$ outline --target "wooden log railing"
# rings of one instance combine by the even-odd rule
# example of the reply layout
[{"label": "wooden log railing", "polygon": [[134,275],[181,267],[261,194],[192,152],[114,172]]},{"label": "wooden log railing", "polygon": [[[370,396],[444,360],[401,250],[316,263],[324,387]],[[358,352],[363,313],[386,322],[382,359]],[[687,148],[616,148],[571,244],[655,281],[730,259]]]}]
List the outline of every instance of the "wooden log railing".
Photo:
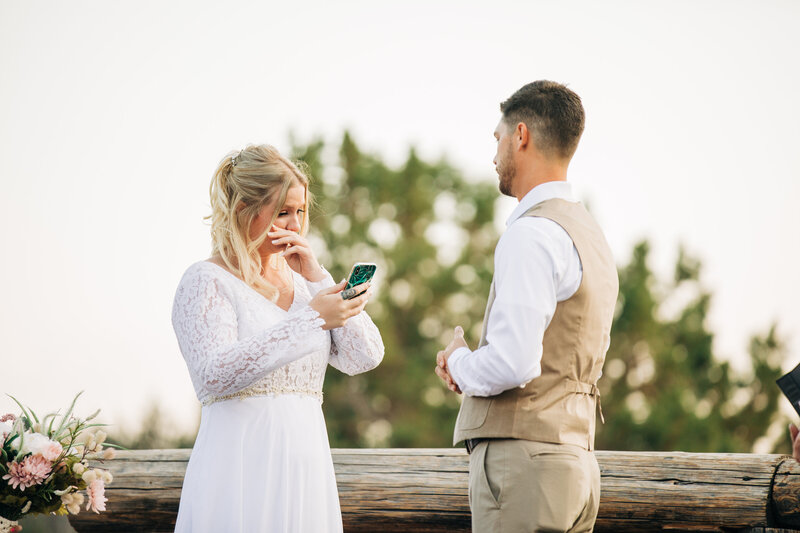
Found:
[{"label": "wooden log railing", "polygon": [[[596,526],[597,532],[652,531],[800,531],[800,465],[790,458],[778,455],[597,451],[596,455],[601,468],[602,486],[600,510]],[[406,532],[466,532],[471,529],[467,496],[468,456],[460,449],[334,449],[333,454],[345,530],[355,532],[401,531]],[[77,531],[173,531],[181,487],[190,450],[143,450],[121,452],[112,460],[103,464],[114,473],[114,482],[107,488],[108,512],[98,515],[86,511],[69,519]]]}]

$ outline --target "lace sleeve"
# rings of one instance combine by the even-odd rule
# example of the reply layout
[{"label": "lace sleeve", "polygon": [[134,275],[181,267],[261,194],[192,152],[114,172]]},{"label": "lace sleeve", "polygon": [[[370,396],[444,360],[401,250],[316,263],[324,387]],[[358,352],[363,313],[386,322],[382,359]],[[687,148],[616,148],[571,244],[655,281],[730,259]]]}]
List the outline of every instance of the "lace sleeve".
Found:
[{"label": "lace sleeve", "polygon": [[375,368],[382,361],[384,353],[384,347],[379,331],[366,312],[362,312],[348,320],[343,327],[332,329],[331,333],[332,341],[331,345],[330,364],[335,368],[349,375],[355,375]]},{"label": "lace sleeve", "polygon": [[172,321],[179,345],[188,367],[195,387],[200,398],[209,393],[217,395],[236,392],[251,385],[275,369],[311,353],[327,343],[327,333],[320,328],[324,323],[316,311],[307,306],[291,313],[284,319],[265,329],[259,334],[242,339],[238,339],[238,323],[235,307],[225,292],[220,281],[212,276],[192,276],[186,275],[178,288],[173,306]]}]

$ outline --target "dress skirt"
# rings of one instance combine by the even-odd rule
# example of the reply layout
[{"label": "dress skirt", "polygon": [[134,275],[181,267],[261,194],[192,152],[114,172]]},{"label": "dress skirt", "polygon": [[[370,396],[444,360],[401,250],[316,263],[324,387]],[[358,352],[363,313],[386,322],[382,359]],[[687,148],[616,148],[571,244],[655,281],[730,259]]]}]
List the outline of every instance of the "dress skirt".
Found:
[{"label": "dress skirt", "polygon": [[256,532],[304,532],[337,533],[342,531],[341,514],[328,438],[320,401],[312,396],[296,394],[283,394],[274,396],[257,396],[221,401],[203,407],[200,428],[185,475],[175,531],[183,533]]}]

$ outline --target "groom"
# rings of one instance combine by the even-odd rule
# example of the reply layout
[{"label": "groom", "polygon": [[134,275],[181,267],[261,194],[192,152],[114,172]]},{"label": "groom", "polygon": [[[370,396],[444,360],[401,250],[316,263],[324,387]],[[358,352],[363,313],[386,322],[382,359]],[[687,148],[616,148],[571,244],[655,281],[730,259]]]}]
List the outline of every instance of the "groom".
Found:
[{"label": "groom", "polygon": [[619,284],[615,264],[603,232],[581,203],[576,202],[566,172],[584,128],[584,112],[579,96],[558,82],[538,81],[525,85],[499,106],[503,114],[494,133],[497,143],[495,163],[501,193],[519,199],[494,252],[494,274],[478,349],[471,351],[464,340],[462,328],[457,327],[453,341],[437,355],[436,372],[453,391],[465,394],[456,424],[454,443],[464,441],[470,456],[469,494],[473,532],[555,531],[592,531],[598,511],[601,475],[593,451],[596,413],[600,407],[597,385],[607,349]]}]

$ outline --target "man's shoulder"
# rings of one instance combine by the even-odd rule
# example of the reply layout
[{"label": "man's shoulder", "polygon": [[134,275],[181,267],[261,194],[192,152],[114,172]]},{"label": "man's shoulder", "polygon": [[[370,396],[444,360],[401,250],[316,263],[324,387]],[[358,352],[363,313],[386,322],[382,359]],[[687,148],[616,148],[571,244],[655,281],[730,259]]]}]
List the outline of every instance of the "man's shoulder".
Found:
[{"label": "man's shoulder", "polygon": [[541,216],[529,216],[521,216],[511,224],[502,235],[500,241],[515,242],[538,242],[547,243],[564,241],[565,239],[571,243],[571,239],[566,231],[560,224],[549,218]]},{"label": "man's shoulder", "polygon": [[495,256],[495,264],[502,263],[519,264],[531,264],[531,260],[540,261],[550,265],[557,270],[570,261],[574,252],[574,244],[570,236],[562,226],[549,218],[532,216],[525,216],[514,221],[505,231],[497,245]]}]

